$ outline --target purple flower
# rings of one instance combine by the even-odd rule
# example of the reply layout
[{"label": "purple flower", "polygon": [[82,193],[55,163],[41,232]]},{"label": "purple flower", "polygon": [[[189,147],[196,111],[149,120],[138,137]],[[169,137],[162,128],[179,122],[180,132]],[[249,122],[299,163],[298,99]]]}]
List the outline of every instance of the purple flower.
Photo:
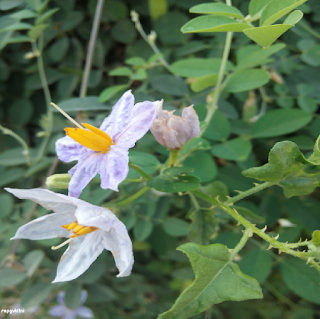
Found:
[{"label": "purple flower", "polygon": [[174,111],[162,110],[162,103],[158,103],[157,108],[157,118],[150,129],[156,140],[162,145],[170,149],[175,150],[179,150],[183,144],[192,138],[198,136],[200,133],[200,124],[198,116],[194,109],[192,105],[183,109],[182,113],[182,117],[174,115]]},{"label": "purple flower", "polygon": [[77,315],[78,316],[82,318],[93,318],[93,314],[91,310],[89,308],[82,306],[86,300],[87,298],[87,292],[83,289],[81,293],[80,306],[77,308],[72,310],[72,309],[67,308],[64,301],[65,293],[66,292],[59,292],[57,296],[57,300],[59,304],[59,305],[54,306],[49,310],[49,314],[54,317],[59,317],[62,319],[75,319]]},{"label": "purple flower", "polygon": [[63,282],[72,280],[84,273],[102,252],[105,249],[111,251],[115,260],[116,265],[119,271],[118,277],[130,276],[134,260],[132,249],[132,244],[125,225],[115,216],[111,210],[90,204],[82,200],[72,197],[56,193],[43,189],[32,189],[26,190],[5,188],[6,190],[21,199],[30,199],[47,209],[56,212],[38,218],[20,227],[12,239],[27,239],[36,240],[49,239],[57,237],[66,237],[70,239],[56,247],[52,247],[52,249],[57,249],[69,243],[69,247],[64,253],[58,265],[56,277],[53,282]]},{"label": "purple flower", "polygon": [[143,137],[150,128],[156,116],[156,106],[158,102],[153,102],[145,101],[141,103],[134,104],[134,97],[130,91],[126,91],[113,108],[112,112],[103,122],[99,129],[87,124],[83,124],[86,129],[70,128],[65,129],[68,136],[59,139],[56,143],[56,151],[59,159],[65,162],[78,161],[78,163],[69,171],[71,178],[69,185],[69,196],[79,197],[85,186],[98,174],[100,174],[102,188],[118,191],[118,184],[126,178],[129,170],[128,164],[129,160],[128,154],[128,150],[134,146],[137,140]]}]

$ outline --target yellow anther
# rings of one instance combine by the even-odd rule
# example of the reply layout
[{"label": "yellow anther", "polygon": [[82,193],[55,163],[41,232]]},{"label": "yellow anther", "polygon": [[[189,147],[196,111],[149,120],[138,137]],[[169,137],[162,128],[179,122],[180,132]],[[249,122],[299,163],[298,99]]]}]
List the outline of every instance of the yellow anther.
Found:
[{"label": "yellow anther", "polygon": [[68,232],[69,231],[78,225],[77,221],[73,222],[73,223],[62,226],[63,228],[67,228]]},{"label": "yellow anther", "polygon": [[83,228],[79,231],[78,232],[73,234],[70,238],[72,238],[88,234],[97,230],[99,228],[95,227],[88,226]]},{"label": "yellow anther", "polygon": [[97,230],[99,229],[96,227],[91,226],[87,226],[79,225],[80,224],[76,221],[72,222],[74,223],[63,225],[61,226],[69,231],[72,230],[73,234],[70,238],[74,238],[80,236],[88,234]]},{"label": "yellow anther", "polygon": [[86,227],[87,226],[78,225],[72,230],[74,234],[75,233],[79,233],[77,232],[79,231]]},{"label": "yellow anther", "polygon": [[89,124],[85,123],[81,123],[81,124],[92,132],[98,135],[99,135],[107,140],[112,144],[112,140],[110,136],[101,130]]}]

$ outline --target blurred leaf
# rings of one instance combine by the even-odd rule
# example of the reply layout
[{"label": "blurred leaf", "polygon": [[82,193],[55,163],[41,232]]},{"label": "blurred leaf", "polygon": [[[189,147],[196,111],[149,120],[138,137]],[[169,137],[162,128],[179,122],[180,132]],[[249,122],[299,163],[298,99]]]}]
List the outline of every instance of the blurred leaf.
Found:
[{"label": "blurred leaf", "polygon": [[[150,154],[142,152],[134,151],[130,151],[129,154],[129,158],[131,162],[135,165],[139,166],[145,173],[150,174],[154,173],[160,166],[161,164],[156,157]],[[127,178],[138,178],[142,176],[137,172],[130,168],[129,174],[128,174]]]},{"label": "blurred leaf", "polygon": [[109,287],[105,285],[99,284],[93,284],[95,285],[90,285],[88,288],[88,293],[89,297],[92,301],[93,302],[103,302],[103,303],[111,301],[116,299],[117,298],[113,290]]},{"label": "blurred leaf", "polygon": [[185,143],[181,148],[179,152],[179,155],[184,155],[190,152],[192,152],[198,150],[207,150],[211,148],[210,145],[209,141],[208,141],[205,139],[198,137],[194,138],[193,138]]},{"label": "blurred leaf", "polygon": [[166,0],[148,0],[149,7],[150,13],[151,18],[154,20],[167,13],[168,9],[168,5]]},{"label": "blurred leaf", "polygon": [[316,112],[318,107],[318,103],[315,99],[308,97],[299,97],[297,102],[298,102],[299,107],[304,111],[308,113],[312,113]]},{"label": "blurred leaf", "polygon": [[234,7],[227,5],[223,3],[203,3],[190,8],[189,12],[194,13],[205,14],[218,15],[236,18],[242,19],[243,15],[239,10]]},{"label": "blurred leaf", "polygon": [[250,299],[258,299],[263,297],[261,289],[257,281],[249,276],[245,275],[240,271],[239,267],[230,260],[229,253],[227,247],[219,244],[204,246],[192,243],[188,243],[177,248],[186,254],[191,262],[196,278],[192,285],[185,290],[176,301],[172,308],[158,317],[159,319],[188,318],[205,310],[212,305],[228,300],[238,301]]},{"label": "blurred leaf", "polygon": [[172,236],[177,237],[182,236],[186,236],[188,233],[190,224],[183,220],[173,217],[167,217],[169,218],[165,218],[162,225],[165,232]]},{"label": "blurred leaf", "polygon": [[255,69],[253,70],[245,70],[234,73],[229,77],[225,86],[225,91],[230,92],[239,92],[248,91],[262,86],[269,82],[270,77],[269,73],[263,70],[259,69]]},{"label": "blurred leaf", "polygon": [[5,268],[0,270],[0,287],[7,287],[16,285],[23,281],[23,280],[27,278],[27,273],[25,272],[23,272],[13,268]]},{"label": "blurred leaf", "polygon": [[183,192],[196,189],[199,187],[200,180],[196,177],[191,175],[185,175],[192,172],[193,170],[192,168],[184,167],[172,167],[164,170],[162,174],[158,176],[152,178],[147,182],[147,186],[163,192]]},{"label": "blurred leaf", "polygon": [[116,85],[107,88],[101,92],[99,98],[99,102],[101,103],[105,102],[109,100],[117,93],[123,91],[128,88],[128,85]]},{"label": "blurred leaf", "polygon": [[53,287],[52,283],[48,284],[38,283],[40,284],[35,284],[28,287],[26,291],[23,294],[21,298],[21,306],[26,309],[31,308],[35,306],[37,306],[44,302],[48,297]]},{"label": "blurred leaf", "polygon": [[133,23],[128,19],[124,19],[119,21],[111,28],[111,35],[113,39],[121,43],[128,44],[133,42],[135,38],[137,33]]},{"label": "blurred leaf", "polygon": [[247,253],[242,256],[239,264],[240,269],[246,274],[256,279],[260,284],[264,282],[268,277],[272,269],[272,258],[270,254],[266,251],[258,248],[254,248]]},{"label": "blurred leaf", "polygon": [[217,157],[229,160],[242,161],[246,160],[250,153],[252,148],[252,146],[250,142],[244,139],[240,138],[236,138],[223,143],[214,145],[211,150],[211,153]]},{"label": "blurred leaf", "polygon": [[137,240],[142,241],[148,238],[150,235],[153,229],[153,223],[149,220],[141,220],[137,222],[133,230],[134,235]]},{"label": "blurred leaf", "polygon": [[19,99],[14,102],[10,107],[8,111],[8,120],[12,123],[14,123],[20,125],[25,125],[31,119],[33,112],[33,106],[29,99]]},{"label": "blurred leaf", "polygon": [[136,80],[140,81],[146,79],[148,77],[147,73],[145,69],[139,69],[129,78],[132,80]]},{"label": "blurred leaf", "polygon": [[153,89],[158,90],[159,92],[171,95],[178,96],[184,96],[188,94],[189,92],[188,88],[184,81],[180,78],[172,75],[162,74],[156,76],[152,78],[150,82]]},{"label": "blurred leaf", "polygon": [[82,288],[81,284],[77,283],[72,283],[68,285],[65,295],[64,301],[66,305],[67,308],[71,309],[75,309],[79,307],[80,306],[81,294]]},{"label": "blurred leaf", "polygon": [[69,48],[70,42],[68,37],[66,35],[55,42],[53,44],[50,48],[49,52],[51,59],[55,62],[60,62],[65,56]]},{"label": "blurred leaf", "polygon": [[319,273],[316,269],[312,268],[308,265],[306,265],[306,261],[290,256],[286,256],[286,258],[282,260],[281,267],[281,274],[284,281],[287,286],[294,292],[301,297],[313,303],[320,304],[320,287],[319,283],[320,281],[320,277]]},{"label": "blurred leaf", "polygon": [[227,139],[231,132],[231,128],[230,123],[228,120],[220,110],[216,110],[203,136],[204,137],[211,140],[216,141],[223,141]]},{"label": "blurred leaf", "polygon": [[59,8],[54,8],[46,12],[39,17],[36,22],[37,26],[39,24],[41,24],[51,17],[52,15],[58,11],[59,11]]},{"label": "blurred leaf", "polygon": [[189,235],[190,237],[195,243],[204,245],[209,243],[209,240],[215,231],[217,227],[217,222],[213,217],[213,211],[201,211],[197,210],[191,214],[189,218],[193,221],[190,225],[189,231]]},{"label": "blurred leaf", "polygon": [[[220,69],[221,59],[215,58],[189,58],[185,59],[179,60],[170,65],[170,70],[175,74],[184,77],[200,77],[205,75],[218,74]],[[227,71],[232,69],[232,65],[228,60],[226,67],[226,71]]]},{"label": "blurred leaf", "polygon": [[249,24],[238,22],[231,18],[223,16],[217,16],[208,15],[195,18],[186,23],[181,29],[181,32],[186,33],[211,32],[241,32],[245,29],[252,28]]},{"label": "blurred leaf", "polygon": [[49,25],[47,24],[38,24],[30,29],[28,33],[28,36],[34,40],[34,41],[38,39],[39,37],[43,32]]},{"label": "blurred leaf", "polygon": [[271,2],[273,0],[251,0],[249,4],[249,15],[250,13],[251,17],[254,17],[261,13],[264,8],[265,8],[267,4]]},{"label": "blurred leaf", "polygon": [[127,67],[121,67],[114,69],[111,71],[109,73],[110,76],[129,76],[129,77],[133,74],[131,69]]},{"label": "blurred leaf", "polygon": [[24,3],[26,1],[24,0],[1,0],[0,3],[0,10],[6,11],[4,10],[10,10]]},{"label": "blurred leaf", "polygon": [[127,64],[137,66],[142,66],[146,64],[147,63],[146,60],[140,57],[131,57],[133,58],[126,59],[125,62]]},{"label": "blurred leaf", "polygon": [[[74,98],[70,99],[57,103],[59,107],[68,113],[70,112],[87,111],[108,110],[112,109],[111,108],[111,107],[106,105],[99,102],[99,98],[95,96],[89,96],[85,97],[79,98]],[[58,112],[55,108],[53,112]]]},{"label": "blurred leaf", "polygon": [[0,187],[6,186],[11,183],[21,178],[24,174],[25,170],[21,168],[9,168],[11,169],[6,169],[6,171],[1,174]]},{"label": "blurred leaf", "polygon": [[213,74],[209,75],[206,75],[198,78],[193,81],[192,82],[190,87],[193,92],[200,92],[206,89],[207,88],[215,86],[217,82],[218,78],[218,74]]},{"label": "blurred leaf", "polygon": [[252,129],[252,137],[257,138],[261,138],[277,136],[287,134],[296,131],[301,128],[308,124],[312,119],[312,115],[298,109],[284,109],[280,110],[273,110],[268,112],[253,124]]},{"label": "blurred leaf", "polygon": [[23,261],[24,263],[24,265],[27,271],[28,276],[31,277],[37,269],[41,263],[45,255],[43,251],[39,250],[35,250],[31,251],[25,256]]},{"label": "blurred leaf", "polygon": [[12,212],[13,208],[14,201],[12,196],[8,194],[4,193],[6,194],[0,194],[0,200],[1,206],[0,213],[0,217],[5,217],[9,215]]}]

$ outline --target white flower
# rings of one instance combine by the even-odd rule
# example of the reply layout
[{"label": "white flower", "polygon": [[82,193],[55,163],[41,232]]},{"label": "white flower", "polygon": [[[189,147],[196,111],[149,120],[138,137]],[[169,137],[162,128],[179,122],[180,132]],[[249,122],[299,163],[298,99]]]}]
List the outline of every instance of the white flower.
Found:
[{"label": "white flower", "polygon": [[85,272],[101,253],[105,249],[111,251],[115,260],[116,265],[119,271],[118,277],[122,277],[130,275],[134,260],[132,249],[132,244],[125,225],[115,216],[111,210],[90,204],[82,200],[72,197],[56,193],[43,189],[32,189],[26,190],[5,188],[6,190],[21,199],[30,199],[46,208],[55,212],[38,218],[20,227],[12,239],[26,239],[37,240],[48,239],[58,237],[70,237],[67,241],[52,249],[57,249],[68,243],[70,245],[63,255],[57,269],[57,275],[53,282],[61,282],[73,280]]},{"label": "white flower", "polygon": [[67,308],[64,301],[65,293],[66,292],[59,292],[57,296],[57,300],[59,304],[59,305],[54,306],[49,310],[49,314],[54,317],[59,317],[62,319],[75,319],[77,315],[78,316],[84,318],[93,318],[93,314],[91,310],[87,307],[82,306],[87,298],[87,292],[84,290],[82,290],[81,295],[80,304],[77,308],[72,310],[72,309]]}]

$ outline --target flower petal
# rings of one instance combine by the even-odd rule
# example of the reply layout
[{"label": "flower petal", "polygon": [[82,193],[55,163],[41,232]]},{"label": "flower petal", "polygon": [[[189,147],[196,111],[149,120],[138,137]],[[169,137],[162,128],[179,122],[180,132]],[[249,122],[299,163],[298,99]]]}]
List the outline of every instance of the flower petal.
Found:
[{"label": "flower petal", "polygon": [[72,280],[78,277],[85,272],[101,253],[103,250],[104,232],[100,230],[95,231],[86,235],[78,237],[71,241],[68,248],[63,255],[58,266],[56,278],[54,279],[53,283],[58,282],[63,282]]},{"label": "flower petal", "polygon": [[76,314],[81,317],[84,318],[93,318],[93,314],[91,310],[87,307],[81,306],[76,309],[75,310]]},{"label": "flower petal", "polygon": [[88,294],[86,290],[82,290],[81,292],[80,305],[83,305],[87,298]]},{"label": "flower petal", "polygon": [[65,297],[65,293],[64,291],[60,291],[59,293],[58,291],[57,300],[60,305],[65,305],[64,299]]},{"label": "flower petal", "polygon": [[111,228],[110,232],[104,232],[104,241],[105,249],[110,250],[115,260],[116,265],[119,271],[118,277],[125,277],[130,275],[133,265],[134,261],[132,249],[132,244],[126,228],[122,229],[116,228]]},{"label": "flower petal", "polygon": [[106,208],[100,208],[100,211],[84,207],[79,207],[75,214],[79,223],[84,225],[98,227],[103,233],[103,241],[105,249],[111,251],[114,257],[119,272],[118,277],[129,276],[134,262],[131,239],[128,234],[128,232],[124,224],[116,217],[112,211]]},{"label": "flower petal", "polygon": [[15,235],[12,239],[23,239],[38,240],[49,239],[59,237],[69,237],[69,232],[65,229],[60,226],[71,223],[75,220],[75,214],[72,212],[67,212],[65,213],[54,213],[43,216],[40,217],[20,227],[17,231]]},{"label": "flower petal", "polygon": [[111,114],[105,119],[100,127],[101,130],[105,132],[115,141],[121,133],[127,126],[131,119],[131,112],[134,105],[134,97],[130,90],[126,91],[113,107]]},{"label": "flower petal", "polygon": [[128,167],[129,160],[128,151],[117,146],[113,145],[110,150],[106,155],[106,161],[100,162],[99,172],[101,179],[101,188],[106,189],[111,189],[118,192],[118,186],[122,181],[126,179],[129,171],[129,165]]},{"label": "flower petal", "polygon": [[67,311],[68,310],[65,306],[61,305],[57,305],[52,307],[51,307],[49,311],[49,314],[54,317],[60,317],[64,315]]},{"label": "flower petal", "polygon": [[200,125],[199,118],[196,112],[193,107],[193,105],[190,106],[185,108],[184,108],[182,112],[182,117],[187,121],[190,126],[191,131],[190,138],[191,138],[199,136],[200,132]]},{"label": "flower petal", "polygon": [[164,119],[156,119],[150,129],[156,140],[162,145],[170,149],[177,149],[181,146],[177,140],[177,132],[167,127],[167,125]]},{"label": "flower petal", "polygon": [[131,113],[130,120],[128,124],[115,141],[115,145],[125,148],[130,148],[134,146],[137,140],[138,140],[144,136],[150,128],[154,121],[156,117],[156,108],[160,101],[154,102],[144,101],[135,105]]},{"label": "flower petal", "polygon": [[67,313],[62,317],[60,318],[63,319],[76,319],[76,312],[72,310],[69,310],[68,308],[68,313]]},{"label": "flower petal", "polygon": [[54,193],[54,192],[44,189],[37,188],[35,189],[19,189],[5,188],[5,190],[11,193],[15,196],[21,199],[29,199],[39,204],[48,210],[52,210],[58,213],[75,212],[77,206],[75,206],[83,201],[78,200],[74,200],[66,195]]},{"label": "flower petal", "polygon": [[96,175],[98,173],[101,163],[105,158],[105,153],[99,153],[91,151],[85,154],[79,161],[77,165],[74,166],[69,172],[71,177],[68,188],[69,192],[69,196],[78,198],[85,187]]},{"label": "flower petal", "polygon": [[69,162],[73,161],[78,160],[87,152],[88,152],[88,149],[68,136],[64,136],[66,137],[61,138],[56,141],[56,152],[59,159],[64,162]]}]

